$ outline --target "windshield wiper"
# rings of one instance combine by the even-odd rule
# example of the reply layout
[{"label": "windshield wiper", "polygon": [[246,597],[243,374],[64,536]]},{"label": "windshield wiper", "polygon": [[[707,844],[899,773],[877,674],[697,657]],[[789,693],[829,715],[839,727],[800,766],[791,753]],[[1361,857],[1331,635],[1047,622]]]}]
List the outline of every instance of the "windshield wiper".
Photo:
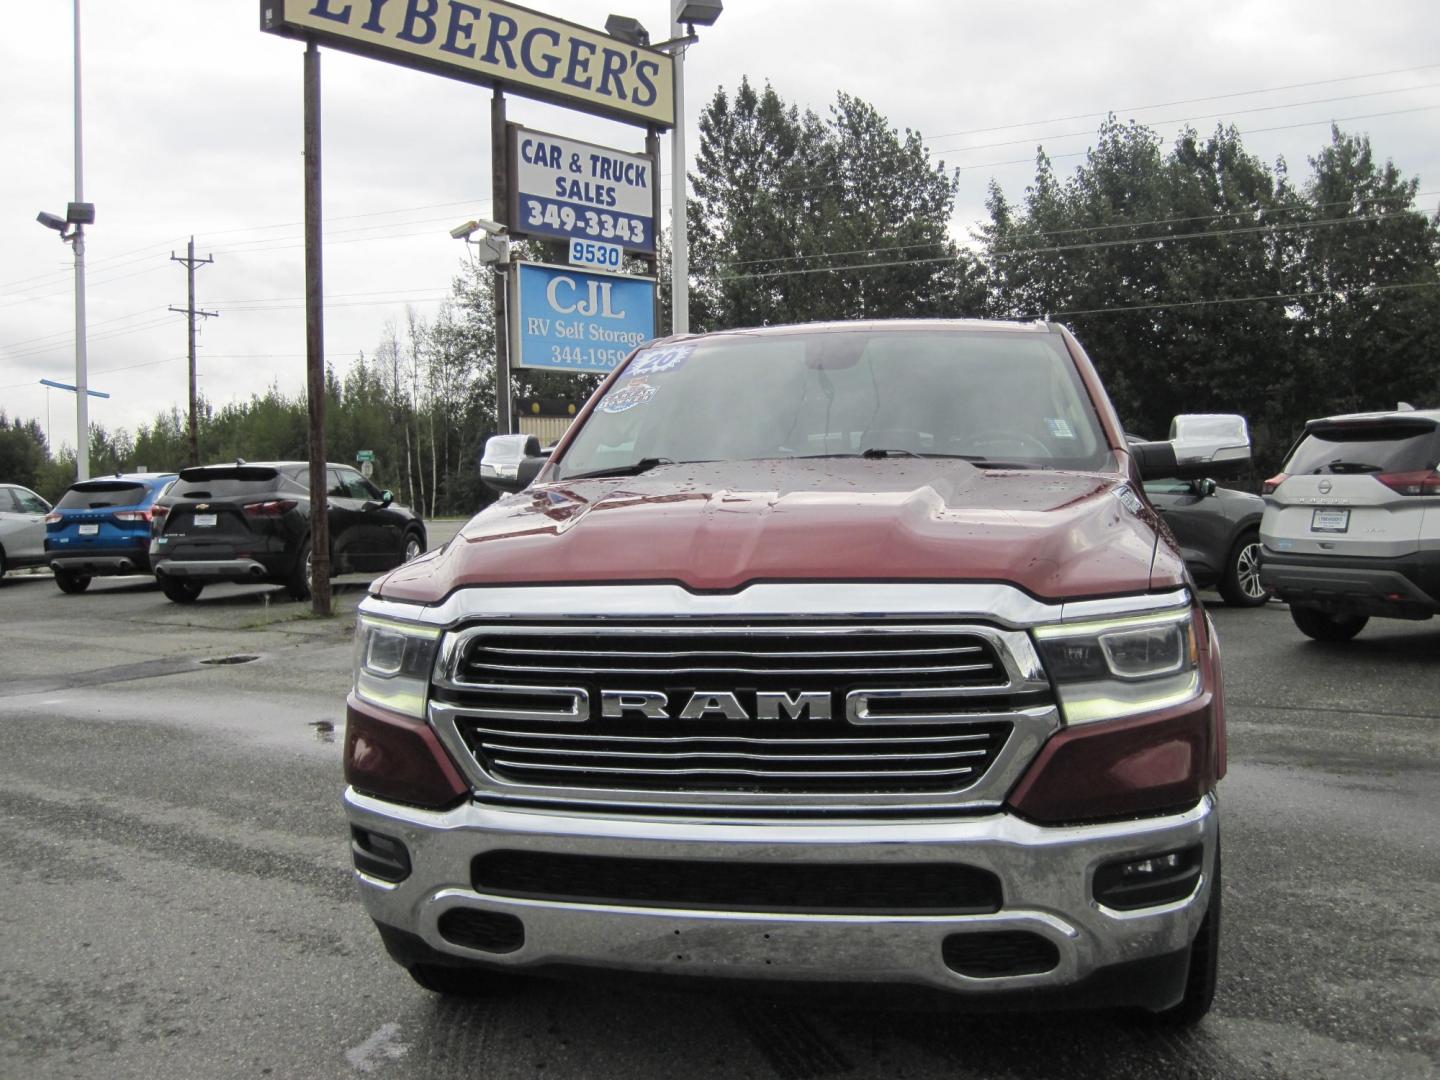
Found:
[{"label": "windshield wiper", "polygon": [[677,463],[666,457],[646,457],[625,465],[570,474],[563,477],[564,481],[593,478],[619,477],[639,475],[662,465],[671,465]]},{"label": "windshield wiper", "polygon": [[872,447],[862,450],[859,456],[868,460],[882,459],[893,456],[900,456],[921,457],[922,455],[907,449]]},{"label": "windshield wiper", "polygon": [[1367,463],[1345,461],[1341,459],[1337,459],[1325,465],[1315,468],[1314,473],[1327,472],[1334,474],[1353,473],[1372,473],[1382,471],[1380,466]]}]

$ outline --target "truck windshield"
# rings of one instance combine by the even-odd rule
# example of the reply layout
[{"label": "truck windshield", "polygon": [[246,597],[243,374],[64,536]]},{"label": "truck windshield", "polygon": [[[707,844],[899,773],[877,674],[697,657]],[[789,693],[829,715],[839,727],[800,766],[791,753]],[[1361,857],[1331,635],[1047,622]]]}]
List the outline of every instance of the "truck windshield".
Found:
[{"label": "truck windshield", "polygon": [[1055,334],[931,327],[921,329],[867,328],[724,334],[649,348],[638,353],[594,409],[557,466],[557,479],[682,462],[845,456],[891,459],[915,456],[964,458],[980,465],[1090,470],[1106,467],[1111,455],[1093,404],[1060,337]]}]

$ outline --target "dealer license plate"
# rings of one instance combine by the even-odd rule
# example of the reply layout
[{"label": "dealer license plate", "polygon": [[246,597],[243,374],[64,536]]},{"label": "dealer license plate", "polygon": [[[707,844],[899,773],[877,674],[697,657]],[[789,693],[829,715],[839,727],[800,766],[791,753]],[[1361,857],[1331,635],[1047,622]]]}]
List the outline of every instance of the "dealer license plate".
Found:
[{"label": "dealer license plate", "polygon": [[86,536],[90,536],[97,535],[99,530],[98,524],[81,524],[78,529],[79,535]]},{"label": "dealer license plate", "polygon": [[1311,531],[1318,532],[1342,533],[1347,532],[1350,510],[1314,509],[1312,519]]},{"label": "dealer license plate", "polygon": [[212,513],[198,514],[193,515],[193,525],[196,527],[215,527],[217,523],[217,515]]}]

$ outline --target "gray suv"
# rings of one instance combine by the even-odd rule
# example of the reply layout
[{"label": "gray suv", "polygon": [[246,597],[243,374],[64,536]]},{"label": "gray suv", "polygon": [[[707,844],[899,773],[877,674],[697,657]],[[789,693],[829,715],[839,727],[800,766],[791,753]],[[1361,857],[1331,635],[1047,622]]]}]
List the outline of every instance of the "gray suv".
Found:
[{"label": "gray suv", "polygon": [[1309,421],[1278,475],[1264,484],[1265,508],[1261,526],[1261,584],[1289,603],[1294,622],[1307,636],[1327,642],[1353,639],[1371,617],[1426,619],[1440,611],[1440,424],[1440,411],[1398,411],[1347,415]]}]

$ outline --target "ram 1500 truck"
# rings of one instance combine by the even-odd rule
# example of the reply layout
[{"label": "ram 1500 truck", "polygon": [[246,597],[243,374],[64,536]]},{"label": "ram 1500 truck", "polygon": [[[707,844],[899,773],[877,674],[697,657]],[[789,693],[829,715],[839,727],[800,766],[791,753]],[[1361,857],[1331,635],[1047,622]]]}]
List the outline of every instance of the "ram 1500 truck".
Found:
[{"label": "ram 1500 truck", "polygon": [[390,954],[423,986],[441,993],[481,992],[516,974],[615,972],[856,986],[885,1001],[944,993],[963,1009],[1134,1006],[1182,1024],[1204,1015],[1214,995],[1220,913],[1220,836],[1215,790],[1226,765],[1218,642],[1173,542],[1140,491],[1141,478],[1174,474],[1171,444],[1129,445],[1093,366],[1068,330],[1047,322],[909,321],[805,325],[671,338],[637,349],[606,381],[547,459],[533,442],[508,495],[471,520],[449,544],[378,579],[360,608],[343,758],[358,888]]}]

